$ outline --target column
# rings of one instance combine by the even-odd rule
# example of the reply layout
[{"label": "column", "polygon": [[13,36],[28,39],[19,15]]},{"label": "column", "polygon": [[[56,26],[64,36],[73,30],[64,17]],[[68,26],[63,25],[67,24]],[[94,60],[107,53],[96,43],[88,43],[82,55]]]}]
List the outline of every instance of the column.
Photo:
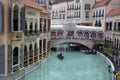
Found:
[{"label": "column", "polygon": [[30,50],[26,52],[28,52],[27,55],[28,53],[28,57],[27,60],[28,58],[27,62],[28,66],[29,64],[29,58]]},{"label": "column", "polygon": [[113,20],[112,25],[112,31],[114,31],[114,27],[117,27],[113,24],[115,23]]},{"label": "column", "polygon": [[31,50],[34,52],[32,52],[33,54],[33,64],[34,62],[35,57],[34,59],[35,49]]},{"label": "column", "polygon": [[43,40],[41,40],[42,42],[42,44],[41,49],[42,47],[41,51],[42,58],[43,60]]},{"label": "column", "polygon": [[48,54],[48,48],[47,50],[48,44],[48,40],[46,38],[45,43],[46,48],[45,46],[46,50],[45,48],[46,54],[46,56],[48,56],[47,52]]},{"label": "column", "polygon": [[44,19],[40,19],[42,20],[42,34],[44,31]]},{"label": "column", "polygon": [[33,19],[33,30],[31,31],[35,31],[35,19]]},{"label": "column", "polygon": [[118,33],[118,21],[116,21],[116,30]]}]

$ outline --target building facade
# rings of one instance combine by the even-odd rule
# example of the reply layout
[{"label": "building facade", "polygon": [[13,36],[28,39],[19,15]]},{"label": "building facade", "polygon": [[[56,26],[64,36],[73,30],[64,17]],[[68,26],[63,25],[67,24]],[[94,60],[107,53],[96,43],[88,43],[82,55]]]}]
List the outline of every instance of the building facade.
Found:
[{"label": "building facade", "polygon": [[72,23],[80,25],[91,25],[92,16],[90,16],[92,13],[92,5],[93,5],[95,1],[93,0],[61,0],[59,1],[55,1],[52,6],[51,17],[52,17],[51,24],[61,24]]},{"label": "building facade", "polygon": [[[112,46],[111,47],[110,49],[113,51],[108,53],[112,53],[108,55],[112,56],[112,59],[114,60],[112,60],[116,68],[116,70],[120,70],[120,1],[118,0],[99,0],[99,1],[97,0],[93,7],[93,25],[96,26],[103,27],[104,31],[104,43]],[[101,17],[100,14],[103,14]],[[97,13],[98,15],[98,16],[96,15]],[[98,22],[96,21],[99,20]],[[118,78],[117,80],[119,80]],[[97,24],[99,25],[96,25]]]},{"label": "building facade", "polygon": [[[30,0],[8,0],[10,1],[4,0],[0,0],[0,40],[0,51],[1,49],[0,56],[0,79],[7,80],[13,80],[21,76],[26,73],[28,73],[32,69],[38,66],[45,60],[46,60],[49,55],[50,51],[50,39],[49,35],[50,27],[50,21],[48,17],[49,13],[48,13],[47,9],[46,9],[38,4],[37,2]],[[23,72],[24,70],[24,74]]]},{"label": "building facade", "polygon": [[106,17],[106,5],[111,1],[109,0],[100,0],[102,1],[98,1],[93,5],[92,9],[93,7],[93,19],[92,23],[93,21],[93,26],[100,27],[102,27],[104,30],[104,26]]}]

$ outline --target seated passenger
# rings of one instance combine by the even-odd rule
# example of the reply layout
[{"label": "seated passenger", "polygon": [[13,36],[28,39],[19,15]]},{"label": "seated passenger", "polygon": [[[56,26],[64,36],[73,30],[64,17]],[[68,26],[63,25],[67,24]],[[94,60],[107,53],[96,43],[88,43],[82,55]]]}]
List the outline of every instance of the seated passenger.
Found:
[{"label": "seated passenger", "polygon": [[61,52],[60,55],[59,53],[57,57],[60,59],[63,59],[64,58]]}]

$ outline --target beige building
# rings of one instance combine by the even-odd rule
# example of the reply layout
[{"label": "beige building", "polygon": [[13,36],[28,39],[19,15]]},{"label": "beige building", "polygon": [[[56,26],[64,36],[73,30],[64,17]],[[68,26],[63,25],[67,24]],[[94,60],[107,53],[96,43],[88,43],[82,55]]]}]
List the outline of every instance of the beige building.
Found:
[{"label": "beige building", "polygon": [[94,4],[92,8],[93,8],[93,23],[92,21],[93,26],[99,27],[103,27],[103,30],[105,25],[106,11],[106,5],[111,1],[109,0],[100,0],[98,1]]},{"label": "beige building", "polygon": [[[120,1],[118,0],[110,0],[109,4],[105,5],[107,6],[106,9],[106,15],[105,26],[104,30],[105,28],[105,39],[109,41],[115,42],[114,35],[113,37],[114,33],[114,29],[116,25],[118,25],[119,20],[119,16],[118,19],[116,19],[112,16],[116,16],[116,13],[118,16],[120,5]],[[116,27],[116,29],[117,29],[117,28]]]},{"label": "beige building", "polygon": [[106,31],[112,31],[113,36],[112,40],[115,47],[118,48],[120,47],[120,41],[119,43],[120,37],[120,8],[116,9],[114,9],[110,11],[109,12],[107,15],[106,19],[109,19],[108,23],[106,20]]},{"label": "beige building", "polygon": [[[106,26],[106,31],[110,32],[111,30],[112,34],[113,37],[111,39],[108,35],[107,38],[108,41],[113,43],[113,47],[119,51],[120,47],[120,8],[116,8],[118,9],[113,9],[110,11],[109,12],[107,15],[107,19],[109,19],[108,23],[106,20],[106,24],[105,28]],[[120,64],[120,55],[118,51],[118,54],[116,58],[116,64],[119,68]]]},{"label": "beige building", "polygon": [[58,2],[58,0],[54,2],[52,6],[51,17],[52,17],[51,24],[64,24],[71,23],[81,25],[91,25],[92,18],[91,13],[92,15],[92,5],[93,5],[95,1],[93,0],[65,0],[67,1],[63,0],[59,0]]},{"label": "beige building", "polygon": [[4,0],[0,0],[0,16],[4,16],[2,17],[0,17],[0,79],[5,80],[13,80],[27,73],[36,67],[40,65],[41,65],[42,62],[46,60],[49,55],[50,51],[50,39],[49,35],[50,27],[50,21],[48,18],[48,12],[45,8],[40,6],[38,3],[31,0],[8,0],[10,1]]},{"label": "beige building", "polygon": [[103,27],[103,28],[105,32],[104,36],[105,34],[105,41],[108,41],[113,42],[114,41],[113,36],[113,29],[112,25],[114,24],[113,21],[113,17],[109,16],[109,15],[111,12],[112,11],[115,9],[116,9],[120,8],[119,4],[120,6],[120,1],[118,0],[97,0],[95,4],[93,6],[93,23],[92,21],[93,25],[93,26],[102,27]]}]

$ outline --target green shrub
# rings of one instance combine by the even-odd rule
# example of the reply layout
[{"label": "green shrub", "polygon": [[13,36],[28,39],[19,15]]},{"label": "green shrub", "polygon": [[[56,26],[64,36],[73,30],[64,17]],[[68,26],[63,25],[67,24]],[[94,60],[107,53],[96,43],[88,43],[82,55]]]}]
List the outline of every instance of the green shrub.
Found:
[{"label": "green shrub", "polygon": [[25,62],[24,67],[27,67],[29,65],[26,63]]},{"label": "green shrub", "polygon": [[13,72],[15,72],[19,71],[19,67],[17,66],[13,68]]},{"label": "green shrub", "polygon": [[29,64],[33,64],[33,61],[29,61]]}]

